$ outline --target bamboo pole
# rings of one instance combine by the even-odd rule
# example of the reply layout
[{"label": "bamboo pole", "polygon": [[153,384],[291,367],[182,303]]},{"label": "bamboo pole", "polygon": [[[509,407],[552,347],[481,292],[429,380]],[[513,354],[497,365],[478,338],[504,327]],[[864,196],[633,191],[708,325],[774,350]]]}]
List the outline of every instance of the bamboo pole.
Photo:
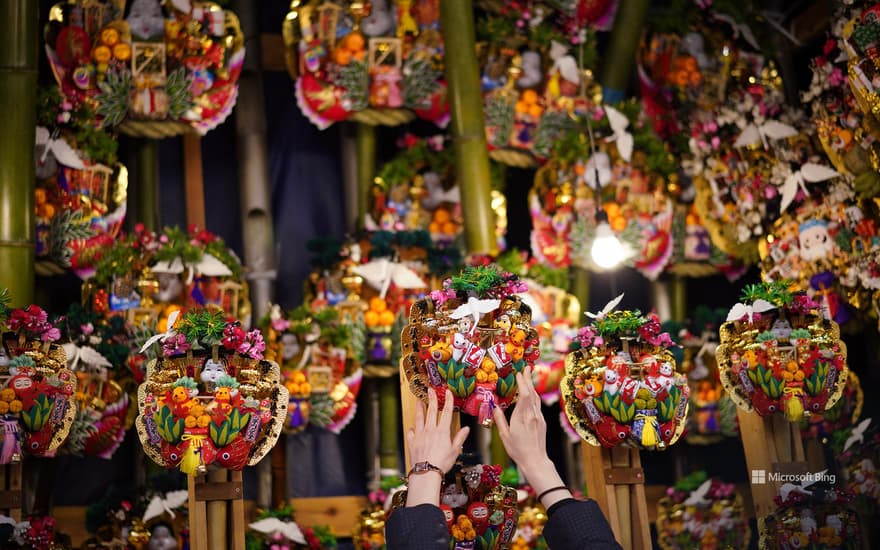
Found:
[{"label": "bamboo pole", "polygon": [[603,87],[603,100],[607,103],[614,103],[624,99],[626,91],[630,78],[637,47],[640,41],[643,23],[651,0],[622,0],[619,5],[612,31],[610,35],[610,42],[601,73],[600,82]]},{"label": "bamboo pole", "polygon": [[0,283],[10,291],[13,304],[22,306],[32,303],[34,295],[34,196],[33,189],[38,37],[38,3],[31,0],[7,0],[0,3],[0,18],[7,31],[0,33],[0,117],[3,121],[3,129],[0,133]]},{"label": "bamboo pole", "polygon": [[359,196],[357,165],[358,164],[354,122],[340,122],[340,138],[341,168],[342,172],[346,227],[347,231],[355,231],[360,228],[359,205],[359,200],[353,199]]},{"label": "bamboo pole", "polygon": [[670,289],[671,315],[672,320],[679,322],[684,322],[687,317],[687,303],[686,280],[682,277],[677,276],[673,278]]},{"label": "bamboo pole", "polygon": [[159,160],[158,141],[150,138],[136,138],[134,142],[136,171],[133,178],[135,199],[135,221],[143,224],[146,229],[156,231],[160,230],[159,201]]},{"label": "bamboo pole", "polygon": [[363,228],[365,223],[365,216],[368,211],[371,186],[376,173],[376,127],[356,122],[356,137],[357,167],[356,171],[357,185],[357,196],[356,200],[357,210],[357,224],[359,228]]},{"label": "bamboo pole", "polygon": [[451,111],[451,131],[455,161],[455,171],[457,180],[460,185],[465,234],[468,251],[472,253],[496,255],[497,251],[491,202],[491,190],[489,164],[485,134],[482,98],[476,52],[472,0],[445,0],[440,3],[441,27],[445,29],[444,42],[446,58],[455,62],[445,63],[445,71],[448,84],[448,95]]},{"label": "bamboo pole", "polygon": [[185,196],[187,220],[187,224],[193,224],[203,229],[206,227],[205,203],[202,158],[201,137],[195,133],[184,133],[183,138],[184,163],[185,175]]},{"label": "bamboo pole", "polygon": [[[267,313],[274,298],[274,283],[276,276],[275,242],[273,228],[271,195],[267,155],[265,100],[262,76],[259,65],[260,55],[259,28],[257,3],[245,0],[235,0],[232,4],[233,11],[238,15],[248,51],[240,78],[236,117],[237,154],[239,161],[239,182],[241,211],[243,223],[244,260],[249,272],[253,319],[259,319]],[[271,466],[269,461],[263,461],[258,465],[257,504],[261,507],[268,507],[272,500]],[[284,445],[275,447],[274,452],[284,452]]]},{"label": "bamboo pole", "polygon": [[398,434],[400,427],[400,417],[398,411],[398,401],[399,382],[394,376],[381,378],[379,382],[379,401],[380,427],[378,436],[379,448],[380,476],[393,475],[397,474],[400,470],[398,454]]}]

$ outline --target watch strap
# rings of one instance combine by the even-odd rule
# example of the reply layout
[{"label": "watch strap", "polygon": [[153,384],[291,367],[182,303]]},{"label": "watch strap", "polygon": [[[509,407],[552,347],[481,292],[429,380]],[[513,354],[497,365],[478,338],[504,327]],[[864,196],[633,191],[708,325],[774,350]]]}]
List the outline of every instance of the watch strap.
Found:
[{"label": "watch strap", "polygon": [[426,461],[415,463],[406,476],[408,478],[412,475],[416,475],[434,471],[440,474],[442,478],[444,472],[440,468]]}]

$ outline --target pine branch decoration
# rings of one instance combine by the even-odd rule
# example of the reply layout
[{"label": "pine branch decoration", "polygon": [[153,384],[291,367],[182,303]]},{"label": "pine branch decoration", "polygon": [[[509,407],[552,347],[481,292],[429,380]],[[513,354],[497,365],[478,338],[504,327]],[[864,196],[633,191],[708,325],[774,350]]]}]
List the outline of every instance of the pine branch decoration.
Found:
[{"label": "pine branch decoration", "polygon": [[403,68],[403,98],[405,106],[409,108],[416,108],[423,107],[425,104],[437,90],[439,86],[438,80],[441,76],[441,72],[432,66],[430,62],[424,59],[414,59],[407,62]]},{"label": "pine branch decoration", "polygon": [[495,96],[487,100],[486,109],[486,126],[494,129],[491,135],[491,144],[496,147],[502,147],[506,146],[513,131],[514,121],[514,105],[510,100],[504,97]]},{"label": "pine branch decoration", "polygon": [[571,130],[575,126],[574,122],[567,114],[560,112],[551,112],[543,115],[540,120],[536,129],[534,150],[537,155],[546,157],[551,154],[553,145],[560,135]]},{"label": "pine branch decoration", "polygon": [[78,211],[64,210],[57,213],[51,220],[49,231],[48,254],[49,258],[60,266],[65,268],[70,267],[73,251],[69,244],[74,241],[88,239],[94,234],[88,220],[82,218]]},{"label": "pine branch decoration", "polygon": [[171,72],[168,76],[165,88],[169,99],[169,114],[172,119],[181,119],[193,106],[191,94],[192,79],[186,72],[184,67],[181,66]]},{"label": "pine branch decoration", "polygon": [[97,114],[104,117],[101,124],[104,128],[120,125],[127,115],[129,102],[129,94],[131,87],[131,73],[127,70],[108,71],[103,81],[98,83],[100,92],[95,98],[98,105]]},{"label": "pine branch decoration", "polygon": [[345,89],[343,97],[349,104],[346,110],[355,111],[359,111],[368,108],[369,74],[366,64],[357,61],[353,61],[340,69],[337,84]]}]

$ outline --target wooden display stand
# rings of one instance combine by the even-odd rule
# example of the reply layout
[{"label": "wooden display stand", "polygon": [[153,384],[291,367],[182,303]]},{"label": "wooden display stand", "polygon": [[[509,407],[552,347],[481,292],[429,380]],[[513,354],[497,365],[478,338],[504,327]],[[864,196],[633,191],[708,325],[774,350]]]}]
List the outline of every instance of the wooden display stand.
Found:
[{"label": "wooden display stand", "polygon": [[635,550],[648,550],[652,549],[648,512],[645,491],[645,478],[638,449],[620,446],[609,449],[604,447],[597,447],[584,442],[582,446],[584,469],[589,497],[595,500],[608,520],[616,539],[623,548]]},{"label": "wooden display stand", "polygon": [[[411,469],[412,465],[408,444],[406,439],[406,435],[410,429],[414,427],[415,423],[416,407],[419,406],[419,400],[411,391],[401,363],[399,370],[401,393],[402,428],[404,436],[404,441],[405,461],[403,471],[404,476]],[[450,428],[450,435],[456,434],[460,427],[460,420],[459,413],[455,412],[453,416]]]},{"label": "wooden display stand", "polygon": [[188,476],[190,548],[194,550],[245,550],[245,531],[246,527],[243,494],[242,471],[213,470],[206,476]]},{"label": "wooden display stand", "polygon": [[776,509],[774,498],[779,492],[782,482],[771,480],[768,474],[772,472],[783,474],[804,474],[808,469],[798,424],[789,422],[780,414],[763,417],[754,412],[748,412],[738,408],[739,427],[745,452],[756,518],[764,518]]},{"label": "wooden display stand", "polygon": [[8,516],[12,518],[16,521],[21,521],[22,493],[22,465],[20,461],[0,466],[0,514]]}]

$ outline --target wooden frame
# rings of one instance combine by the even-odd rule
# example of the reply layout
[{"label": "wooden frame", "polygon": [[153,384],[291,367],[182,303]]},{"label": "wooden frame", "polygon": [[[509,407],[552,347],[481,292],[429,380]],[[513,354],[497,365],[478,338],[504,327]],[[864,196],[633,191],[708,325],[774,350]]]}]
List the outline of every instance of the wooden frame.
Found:
[{"label": "wooden frame", "polygon": [[246,525],[243,493],[242,472],[229,470],[213,470],[206,476],[188,476],[190,549],[195,550],[244,550]]},{"label": "wooden frame", "polygon": [[582,448],[585,475],[589,497],[595,500],[607,518],[617,541],[626,549],[641,550],[648,550],[652,548],[647,504],[645,492],[645,478],[640,459],[639,450],[631,447],[619,446],[610,449],[591,445],[584,441]]},{"label": "wooden frame", "polygon": [[762,417],[755,412],[748,412],[737,408],[739,427],[745,452],[756,517],[760,519],[765,517],[777,508],[774,498],[778,494],[783,482],[771,480],[766,474],[772,472],[784,474],[806,473],[808,468],[798,423],[788,422],[782,414],[774,414],[768,417]]}]

